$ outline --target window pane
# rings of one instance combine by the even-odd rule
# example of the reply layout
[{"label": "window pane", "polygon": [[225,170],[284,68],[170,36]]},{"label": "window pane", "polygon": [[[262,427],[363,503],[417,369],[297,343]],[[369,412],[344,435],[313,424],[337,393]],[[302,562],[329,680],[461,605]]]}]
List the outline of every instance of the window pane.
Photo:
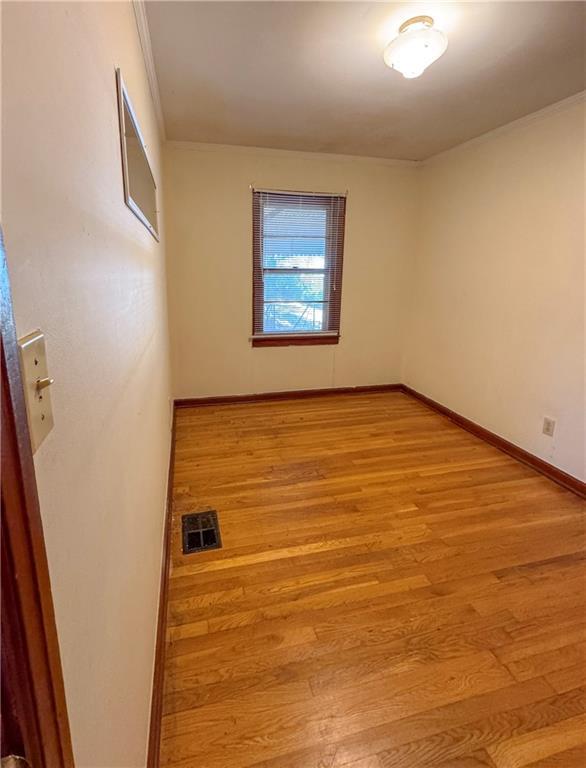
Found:
[{"label": "window pane", "polygon": [[287,267],[310,268],[325,269],[325,260],[326,242],[325,238],[291,236],[287,237],[265,236],[263,240],[263,266],[267,268]]},{"label": "window pane", "polygon": [[339,325],[339,291],[330,294],[330,279],[335,276],[337,280],[341,272],[343,223],[345,203],[343,196],[290,192],[274,192],[255,190],[253,194],[253,300],[254,304],[253,321],[254,334],[308,334],[328,331],[337,332]]},{"label": "window pane", "polygon": [[311,274],[300,272],[301,273],[271,274],[264,273],[264,302],[274,301],[283,302],[289,301],[319,302],[324,300],[324,274]]},{"label": "window pane", "polygon": [[322,331],[324,323],[324,313],[327,305],[323,303],[291,302],[285,303],[272,302],[264,304],[263,329],[265,333],[297,333]]}]

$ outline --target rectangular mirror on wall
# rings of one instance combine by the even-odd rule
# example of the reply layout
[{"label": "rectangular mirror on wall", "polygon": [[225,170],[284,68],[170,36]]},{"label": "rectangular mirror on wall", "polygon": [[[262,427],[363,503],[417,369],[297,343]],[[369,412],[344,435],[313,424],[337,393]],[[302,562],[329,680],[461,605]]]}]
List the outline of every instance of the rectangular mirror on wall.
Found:
[{"label": "rectangular mirror on wall", "polygon": [[124,193],[126,204],[153,235],[158,240],[156,185],[146,150],[146,146],[139,127],[137,119],[119,69],[116,73],[120,130]]}]

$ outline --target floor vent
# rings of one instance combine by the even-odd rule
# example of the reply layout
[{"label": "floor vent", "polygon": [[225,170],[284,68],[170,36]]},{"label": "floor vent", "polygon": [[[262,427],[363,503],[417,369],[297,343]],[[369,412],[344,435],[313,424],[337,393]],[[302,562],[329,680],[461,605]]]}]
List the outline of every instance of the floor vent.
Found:
[{"label": "floor vent", "polygon": [[221,538],[217,514],[214,510],[209,510],[204,512],[187,514],[182,516],[182,546],[183,554],[188,554],[205,550],[221,548]]}]

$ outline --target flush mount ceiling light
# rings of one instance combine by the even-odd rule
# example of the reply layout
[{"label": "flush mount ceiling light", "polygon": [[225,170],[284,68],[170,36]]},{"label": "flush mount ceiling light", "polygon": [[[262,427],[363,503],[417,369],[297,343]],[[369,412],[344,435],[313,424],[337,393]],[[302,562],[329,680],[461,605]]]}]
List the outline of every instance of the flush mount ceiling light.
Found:
[{"label": "flush mount ceiling light", "polygon": [[433,28],[433,18],[429,16],[416,16],[404,22],[399,29],[399,35],[389,43],[384,52],[384,62],[390,67],[402,73],[405,78],[414,78],[418,77],[447,50],[448,42],[446,35],[438,29]]}]

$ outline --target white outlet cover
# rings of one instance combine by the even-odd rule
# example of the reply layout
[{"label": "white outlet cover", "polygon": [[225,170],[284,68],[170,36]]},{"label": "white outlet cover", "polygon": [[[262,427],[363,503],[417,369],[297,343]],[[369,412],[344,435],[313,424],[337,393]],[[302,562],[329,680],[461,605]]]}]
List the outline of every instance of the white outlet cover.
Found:
[{"label": "white outlet cover", "polygon": [[552,437],[554,434],[556,424],[555,420],[549,417],[544,417],[543,422],[543,426],[542,430],[543,434]]},{"label": "white outlet cover", "polygon": [[40,331],[36,331],[18,340],[21,370],[25,399],[27,417],[33,452],[35,452],[54,426],[51,398],[50,386],[40,390],[36,387],[38,381],[49,377],[47,365],[44,334]]}]

